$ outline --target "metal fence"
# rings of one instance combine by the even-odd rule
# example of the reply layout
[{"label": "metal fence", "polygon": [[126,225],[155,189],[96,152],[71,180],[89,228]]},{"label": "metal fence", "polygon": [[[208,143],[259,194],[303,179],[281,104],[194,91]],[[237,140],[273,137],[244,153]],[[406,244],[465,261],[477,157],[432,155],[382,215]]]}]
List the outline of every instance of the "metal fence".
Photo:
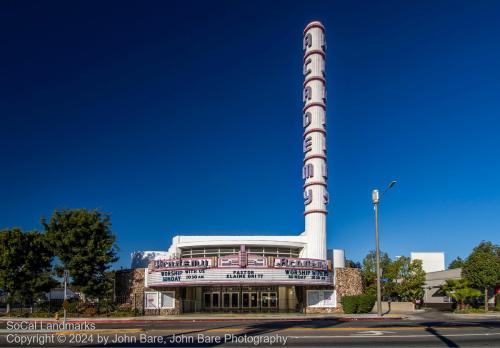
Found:
[{"label": "metal fence", "polygon": [[[77,317],[112,316],[135,316],[144,314],[142,303],[137,302],[137,306],[135,308],[130,298],[125,296],[121,297],[116,296],[111,299],[88,300],[84,301],[80,299],[71,299],[67,300],[66,310],[68,317]],[[59,299],[39,300],[31,302],[14,302],[10,304],[10,312],[7,314],[7,305],[4,300],[0,302],[0,315],[5,316],[30,317],[51,318],[57,316],[62,317],[64,310],[64,300]]]}]

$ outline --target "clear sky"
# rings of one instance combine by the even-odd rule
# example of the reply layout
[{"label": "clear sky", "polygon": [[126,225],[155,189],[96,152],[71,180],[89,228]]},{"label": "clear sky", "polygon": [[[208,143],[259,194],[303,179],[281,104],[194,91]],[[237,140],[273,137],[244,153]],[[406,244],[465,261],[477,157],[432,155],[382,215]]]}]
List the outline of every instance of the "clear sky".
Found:
[{"label": "clear sky", "polygon": [[482,239],[500,243],[500,28],[500,1],[179,1],[47,1],[1,1],[0,8],[1,53],[0,58],[0,161],[0,227],[40,228],[40,215],[49,216],[55,208],[97,208],[112,213],[113,231],[117,234],[121,258],[117,266],[128,267],[132,250],[166,250],[175,234],[300,234],[304,229],[301,169],[302,157],[302,30],[310,20],[321,20],[327,29],[328,134],[330,210],[328,225],[328,247],[345,248],[347,257],[359,261],[375,245],[371,190],[397,179],[399,183],[382,198],[380,209],[381,248],[392,256],[407,255],[412,251],[445,251],[447,263],[457,256],[465,257]]}]

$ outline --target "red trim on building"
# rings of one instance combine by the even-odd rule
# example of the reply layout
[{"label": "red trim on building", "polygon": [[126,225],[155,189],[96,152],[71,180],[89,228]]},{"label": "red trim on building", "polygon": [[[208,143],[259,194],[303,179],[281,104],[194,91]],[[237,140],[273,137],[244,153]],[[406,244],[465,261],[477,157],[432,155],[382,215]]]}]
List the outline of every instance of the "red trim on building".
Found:
[{"label": "red trim on building", "polygon": [[305,183],[303,186],[304,189],[308,187],[308,186],[315,185],[321,185],[325,187],[327,187],[327,183],[318,181],[310,181],[312,182]]},{"label": "red trim on building", "polygon": [[320,158],[325,160],[326,162],[326,156],[324,155],[311,155],[306,157],[305,157],[303,161],[304,163],[308,160],[314,158]]},{"label": "red trim on building", "polygon": [[318,28],[322,29],[323,32],[325,32],[325,29],[323,25],[319,22],[313,22],[309,24],[308,24],[305,29],[304,28],[303,34],[306,34],[307,31],[313,28]]},{"label": "red trim on building", "polygon": [[313,102],[308,104],[303,107],[303,113],[305,113],[308,108],[315,106],[319,106],[322,107],[326,112],[326,105],[324,103],[318,102]]},{"label": "red trim on building", "polygon": [[314,210],[305,211],[304,213],[304,216],[307,215],[311,213],[321,213],[328,214],[328,211],[327,210],[319,209],[316,209]]},{"label": "red trim on building", "polygon": [[326,137],[326,130],[322,128],[313,128],[311,129],[310,129],[306,131],[305,131],[303,136],[304,138],[309,134],[315,132],[319,132],[325,135]]},{"label": "red trim on building", "polygon": [[304,62],[305,62],[307,58],[311,55],[316,54],[320,54],[323,58],[324,60],[326,57],[326,53],[322,50],[311,50],[307,52],[306,52],[304,56]]},{"label": "red trim on building", "polygon": [[317,76],[312,76],[314,77],[307,78],[303,83],[303,87],[305,87],[307,83],[309,83],[311,81],[318,80],[322,82],[326,85],[326,81],[323,77]]}]

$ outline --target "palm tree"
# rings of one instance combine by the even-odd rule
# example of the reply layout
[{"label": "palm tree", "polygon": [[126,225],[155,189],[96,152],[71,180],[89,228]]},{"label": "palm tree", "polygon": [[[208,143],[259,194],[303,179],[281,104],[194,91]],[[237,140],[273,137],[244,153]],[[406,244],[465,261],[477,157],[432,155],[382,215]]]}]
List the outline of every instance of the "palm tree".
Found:
[{"label": "palm tree", "polygon": [[465,306],[465,302],[471,299],[479,297],[482,295],[481,291],[470,287],[468,281],[464,279],[454,279],[452,280],[447,280],[445,284],[442,287],[443,292],[448,296],[452,298],[459,303],[459,309],[462,310]]}]

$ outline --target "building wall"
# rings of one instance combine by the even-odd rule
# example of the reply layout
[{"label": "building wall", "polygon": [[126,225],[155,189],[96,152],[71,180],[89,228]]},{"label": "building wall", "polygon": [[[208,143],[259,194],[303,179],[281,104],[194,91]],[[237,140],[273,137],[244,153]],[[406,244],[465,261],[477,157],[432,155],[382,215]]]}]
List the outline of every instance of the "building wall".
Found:
[{"label": "building wall", "polygon": [[426,274],[426,279],[424,287],[424,303],[428,305],[437,304],[444,304],[448,303],[449,305],[443,307],[450,307],[451,309],[451,304],[446,296],[440,292],[441,286],[445,284],[446,280],[455,279],[461,279],[461,268],[447,270],[435,272],[431,272]]},{"label": "building wall", "polygon": [[[193,287],[179,288],[173,287],[151,288],[145,287],[145,269],[130,269],[117,271],[116,280],[116,296],[124,300],[122,307],[136,310],[146,315],[173,315],[180,314],[183,299],[185,307],[191,301],[201,303],[202,296],[200,287]],[[349,268],[338,269],[336,271],[335,286],[307,286],[303,287],[283,286],[279,286],[279,310],[285,310],[298,309],[303,308],[307,300],[307,290],[336,290],[336,307],[320,308],[305,308],[305,313],[333,313],[342,311],[341,302],[342,296],[351,295],[357,295],[362,293],[362,286],[361,273],[359,269]],[[175,291],[175,308],[171,309],[144,309],[144,291]],[[190,309],[186,307],[186,310],[194,310],[194,308]]]},{"label": "building wall", "polygon": [[181,303],[180,298],[180,293],[178,288],[162,288],[161,291],[175,291],[175,305],[173,309],[144,309],[144,302],[145,300],[144,295],[145,291],[157,291],[159,290],[145,287],[145,270],[141,268],[134,269],[122,270],[116,272],[116,296],[123,300],[122,308],[133,309],[145,315],[171,315],[180,314]]},{"label": "building wall", "polygon": [[444,252],[411,252],[411,259],[412,261],[417,259],[422,261],[422,265],[423,269],[426,273],[432,272],[445,271],[445,257]]}]

